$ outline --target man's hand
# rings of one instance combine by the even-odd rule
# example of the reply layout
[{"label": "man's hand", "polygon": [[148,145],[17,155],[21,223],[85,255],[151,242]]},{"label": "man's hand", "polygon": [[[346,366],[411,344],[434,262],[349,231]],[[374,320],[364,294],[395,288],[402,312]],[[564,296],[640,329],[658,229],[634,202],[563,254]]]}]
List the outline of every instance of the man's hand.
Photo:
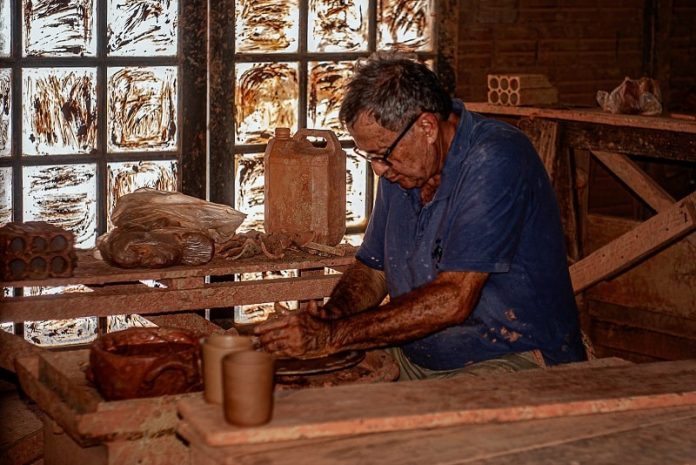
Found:
[{"label": "man's hand", "polygon": [[265,350],[275,355],[302,358],[318,357],[331,354],[336,351],[331,347],[332,322],[320,319],[315,316],[319,311],[315,303],[310,302],[307,311],[296,311],[265,322],[256,327],[254,331]]},{"label": "man's hand", "polygon": [[316,318],[323,320],[334,320],[342,318],[345,316],[346,312],[345,312],[337,306],[329,302],[325,305],[319,306],[316,301],[310,300],[307,305],[306,311]]}]

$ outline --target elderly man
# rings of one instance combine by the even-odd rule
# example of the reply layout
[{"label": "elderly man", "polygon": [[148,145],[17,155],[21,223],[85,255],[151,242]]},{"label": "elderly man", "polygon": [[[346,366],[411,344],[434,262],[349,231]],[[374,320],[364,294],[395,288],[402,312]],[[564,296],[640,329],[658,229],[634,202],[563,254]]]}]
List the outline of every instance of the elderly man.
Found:
[{"label": "elderly man", "polygon": [[[570,282],[557,203],[546,172],[529,140],[514,127],[467,111],[461,101],[451,99],[434,73],[423,65],[396,55],[379,56],[364,62],[350,81],[339,115],[356,143],[355,153],[368,160],[380,179],[375,205],[355,264],[344,273],[327,303],[321,309],[316,306],[259,325],[255,330],[266,350],[282,356],[313,357],[347,350],[390,346],[400,364],[403,379],[438,377],[490,369],[512,370],[584,360],[584,356],[575,303]],[[380,305],[388,294],[390,298],[387,304]]]}]

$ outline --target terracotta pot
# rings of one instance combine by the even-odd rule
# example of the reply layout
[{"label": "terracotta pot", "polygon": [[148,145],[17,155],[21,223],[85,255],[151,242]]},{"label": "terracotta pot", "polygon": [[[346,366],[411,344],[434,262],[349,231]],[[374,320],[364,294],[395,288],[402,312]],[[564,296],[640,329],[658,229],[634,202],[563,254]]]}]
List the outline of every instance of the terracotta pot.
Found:
[{"label": "terracotta pot", "polygon": [[100,337],[91,345],[88,376],[106,400],[116,400],[184,393],[202,389],[199,365],[200,353],[198,335],[180,329],[166,328],[131,328],[126,330],[112,333]]}]

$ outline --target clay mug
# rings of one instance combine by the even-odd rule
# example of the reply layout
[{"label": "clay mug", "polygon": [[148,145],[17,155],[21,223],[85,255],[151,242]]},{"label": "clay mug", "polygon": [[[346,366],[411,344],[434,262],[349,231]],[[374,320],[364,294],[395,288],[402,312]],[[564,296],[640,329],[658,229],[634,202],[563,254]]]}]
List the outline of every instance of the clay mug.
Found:
[{"label": "clay mug", "polygon": [[274,369],[274,358],[266,352],[247,351],[229,354],[223,358],[224,413],[227,423],[239,426],[257,426],[267,423],[271,418],[273,407]]},{"label": "clay mug", "polygon": [[223,334],[215,334],[201,340],[203,357],[204,391],[205,400],[210,403],[222,404],[223,400],[222,367],[222,361],[223,357],[231,353],[242,351],[248,351],[253,350],[253,343],[251,337]]}]

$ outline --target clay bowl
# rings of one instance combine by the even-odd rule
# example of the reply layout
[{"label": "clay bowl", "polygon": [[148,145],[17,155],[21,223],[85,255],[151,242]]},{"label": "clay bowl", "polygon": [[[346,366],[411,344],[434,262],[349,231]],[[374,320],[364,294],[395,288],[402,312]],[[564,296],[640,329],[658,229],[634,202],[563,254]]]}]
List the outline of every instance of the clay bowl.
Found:
[{"label": "clay bowl", "polygon": [[90,351],[90,365],[87,376],[96,386],[103,397],[108,400],[116,400],[176,394],[200,390],[202,386],[199,365],[199,336],[180,329],[161,328],[132,328],[112,333],[99,337],[92,345]]}]

